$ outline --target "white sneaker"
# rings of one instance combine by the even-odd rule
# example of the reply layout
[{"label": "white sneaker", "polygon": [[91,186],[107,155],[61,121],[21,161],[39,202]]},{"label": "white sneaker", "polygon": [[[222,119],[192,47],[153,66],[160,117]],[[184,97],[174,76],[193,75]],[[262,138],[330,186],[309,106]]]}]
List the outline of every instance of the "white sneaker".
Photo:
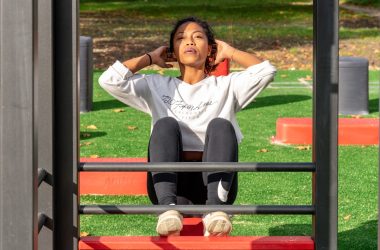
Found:
[{"label": "white sneaker", "polygon": [[175,210],[169,210],[159,215],[156,229],[157,233],[161,236],[174,236],[179,235],[183,227],[182,221],[183,219],[182,215],[177,211]]},{"label": "white sneaker", "polygon": [[231,223],[229,215],[223,212],[219,211],[217,212],[210,213],[203,217],[202,222],[203,220],[204,230],[204,236],[227,236],[232,230],[232,223]]}]

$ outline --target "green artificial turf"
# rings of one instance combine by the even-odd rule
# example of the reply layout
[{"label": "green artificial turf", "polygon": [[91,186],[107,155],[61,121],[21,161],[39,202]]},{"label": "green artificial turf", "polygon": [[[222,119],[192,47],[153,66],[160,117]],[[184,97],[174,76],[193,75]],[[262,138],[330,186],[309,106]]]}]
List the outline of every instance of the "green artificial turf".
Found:
[{"label": "green artificial turf", "polygon": [[[312,117],[312,90],[299,80],[304,79],[310,83],[311,71],[298,71],[279,71],[273,83],[250,105],[237,114],[238,120],[245,138],[239,147],[239,158],[241,162],[311,162],[311,148],[305,147],[275,145],[270,142],[276,131],[276,120],[281,117]],[[377,187],[378,165],[378,146],[339,146],[339,233],[338,237],[340,249],[375,249],[377,240]],[[79,151],[82,157],[96,155],[100,157],[145,157],[150,130],[150,117],[115,100],[98,87],[97,80],[101,72],[97,70],[94,74],[94,92],[93,111],[81,114],[80,119],[81,146]],[[235,204],[311,204],[311,173],[239,173],[239,193]],[[311,216],[291,215],[284,216],[250,215],[237,215],[233,217],[234,228],[233,235],[311,235]],[[149,215],[82,215],[80,221],[80,230],[91,235],[154,235],[156,217]],[[81,204],[151,204],[146,196],[104,196],[88,195],[81,197]],[[363,117],[378,117],[378,72],[370,71],[371,88],[369,94],[370,114]],[[167,70],[165,74],[176,76],[179,71]],[[155,71],[143,71],[143,73],[152,73]]]},{"label": "green artificial turf", "polygon": [[[181,1],[155,0],[153,1],[139,0],[80,0],[80,14],[95,15],[99,18],[104,17],[118,17],[123,19],[122,25],[111,22],[102,27],[104,35],[119,39],[132,35],[133,37],[131,41],[140,42],[145,45],[167,36],[176,20],[193,15],[208,21],[216,32],[218,38],[235,45],[257,50],[257,48],[267,48],[272,44],[281,42],[282,47],[292,47],[311,43],[313,34],[312,28],[313,14],[313,6],[311,0],[296,1],[292,0],[271,0],[267,1],[253,0],[203,0]],[[341,24],[340,39],[364,38],[365,37],[379,39],[379,29],[373,26],[357,27],[342,24],[356,22],[360,19],[364,21],[371,19],[367,16],[340,8],[339,12]],[[120,33],[125,35],[119,37]]]}]

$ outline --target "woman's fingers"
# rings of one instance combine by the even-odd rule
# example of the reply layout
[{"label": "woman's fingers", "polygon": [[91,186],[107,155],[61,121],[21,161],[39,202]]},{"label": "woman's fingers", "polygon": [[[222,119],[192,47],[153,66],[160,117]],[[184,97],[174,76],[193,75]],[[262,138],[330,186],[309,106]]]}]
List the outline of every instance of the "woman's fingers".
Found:
[{"label": "woman's fingers", "polygon": [[232,46],[225,42],[220,40],[216,40],[218,47],[217,54],[215,62],[216,64],[221,62],[225,59],[232,59],[231,56],[232,55],[234,50],[235,50]]},{"label": "woman's fingers", "polygon": [[159,65],[159,61],[163,59],[163,55],[167,54],[165,52],[167,48],[167,46],[161,46],[159,47],[150,53],[150,55],[151,55],[153,59],[153,63]]},{"label": "woman's fingers", "polygon": [[171,68],[174,66],[171,64],[166,63],[165,59],[164,61],[164,58],[161,57],[157,60],[156,65],[157,65],[161,67],[162,68]]}]

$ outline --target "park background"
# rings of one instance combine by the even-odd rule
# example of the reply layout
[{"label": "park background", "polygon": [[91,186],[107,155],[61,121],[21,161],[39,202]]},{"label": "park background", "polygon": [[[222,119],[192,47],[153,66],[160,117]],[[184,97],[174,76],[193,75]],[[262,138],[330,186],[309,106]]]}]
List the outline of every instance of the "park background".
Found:
[{"label": "park background", "polygon": [[[302,145],[284,146],[272,144],[271,139],[275,134],[277,119],[281,117],[312,117],[312,1],[271,0],[267,1],[249,0],[212,0],[173,1],[165,0],[80,0],[80,35],[93,37],[94,79],[93,111],[81,114],[80,120],[81,142],[80,152],[82,157],[145,157],[150,129],[150,117],[134,110],[115,100],[98,87],[97,80],[100,74],[116,60],[124,60],[151,51],[159,46],[168,44],[169,34],[175,21],[180,18],[193,15],[208,21],[213,27],[217,37],[240,49],[256,53],[260,57],[270,60],[278,69],[275,81],[250,105],[238,114],[238,120],[245,138],[239,148],[239,161],[244,162],[311,162],[311,147]],[[339,249],[376,249],[377,235],[377,213],[378,146],[339,146]],[[369,115],[351,118],[378,117],[380,53],[380,1],[362,0],[351,0],[340,3],[340,56],[366,57],[369,61]],[[307,173],[240,173],[239,196],[235,204],[311,204],[311,175]],[[236,215],[234,219],[234,235],[311,235],[311,216],[290,216]],[[83,235],[153,235],[156,221],[155,216],[121,215],[81,215],[81,231]],[[107,196],[90,195],[81,197],[81,204],[149,204],[147,197]],[[146,69],[141,73],[157,73],[176,76],[179,70],[162,70],[153,66]],[[233,62],[230,70],[241,70]]]}]

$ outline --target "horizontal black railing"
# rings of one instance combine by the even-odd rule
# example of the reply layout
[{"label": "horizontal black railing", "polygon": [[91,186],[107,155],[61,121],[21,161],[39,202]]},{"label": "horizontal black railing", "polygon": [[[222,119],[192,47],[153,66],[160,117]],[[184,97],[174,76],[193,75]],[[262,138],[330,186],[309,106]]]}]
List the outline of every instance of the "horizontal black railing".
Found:
[{"label": "horizontal black railing", "polygon": [[231,214],[293,214],[310,215],[314,214],[315,210],[314,206],[310,205],[296,205],[292,206],[284,205],[260,205],[256,206],[252,205],[206,205],[208,206],[200,205],[177,205],[173,206],[165,205],[156,205],[154,206],[148,205],[82,205],[79,208],[79,214],[159,214],[169,210],[174,209],[186,215],[200,215],[216,211],[222,211]]},{"label": "horizontal black railing", "polygon": [[130,162],[126,163],[102,162],[97,162],[85,163],[81,162],[78,171],[91,171],[95,172],[100,171],[105,171],[109,172],[116,171],[126,171],[130,172],[139,171],[163,171],[186,172],[218,171],[254,172],[315,172],[315,164],[311,163],[241,163],[219,162],[212,163],[200,162],[187,162],[153,163],[136,163]]},{"label": "horizontal black railing", "polygon": [[[111,162],[95,162],[87,163],[81,162],[78,168],[79,171],[99,172],[100,171],[112,172],[157,171],[194,172],[211,171],[259,172],[315,172],[315,164],[311,163],[242,163],[220,162],[173,162],[157,163]],[[216,211],[222,211],[231,214],[302,214],[311,215],[315,213],[315,206],[307,205],[215,205],[176,205],[175,209],[183,214],[190,215],[200,215]],[[167,206],[157,205],[153,206],[137,205],[81,205],[79,208],[79,214],[159,214],[174,208],[173,206]]]}]

